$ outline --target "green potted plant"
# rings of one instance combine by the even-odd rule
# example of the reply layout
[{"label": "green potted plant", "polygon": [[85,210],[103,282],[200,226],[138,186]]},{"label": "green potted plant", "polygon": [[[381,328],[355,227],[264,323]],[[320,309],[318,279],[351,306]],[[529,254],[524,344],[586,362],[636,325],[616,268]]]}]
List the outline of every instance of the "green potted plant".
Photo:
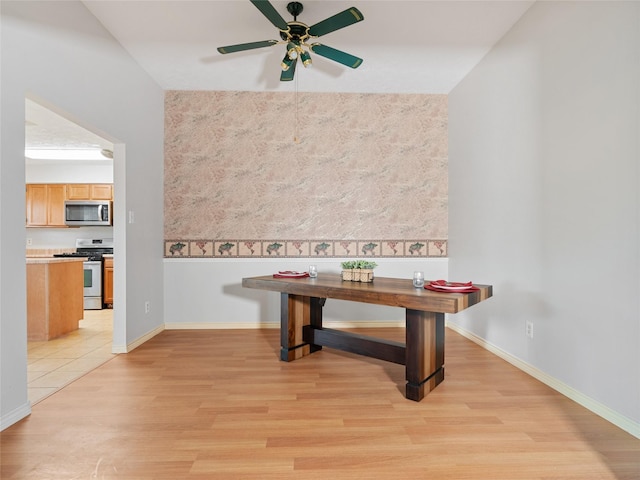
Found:
[{"label": "green potted plant", "polygon": [[353,260],[349,261],[341,262],[342,270],[342,281],[368,282],[372,282],[374,277],[373,271],[377,264],[376,262],[365,260]]},{"label": "green potted plant", "polygon": [[345,262],[341,262],[342,272],[342,280],[345,281],[353,281],[353,272],[356,262],[354,261],[343,261]]}]

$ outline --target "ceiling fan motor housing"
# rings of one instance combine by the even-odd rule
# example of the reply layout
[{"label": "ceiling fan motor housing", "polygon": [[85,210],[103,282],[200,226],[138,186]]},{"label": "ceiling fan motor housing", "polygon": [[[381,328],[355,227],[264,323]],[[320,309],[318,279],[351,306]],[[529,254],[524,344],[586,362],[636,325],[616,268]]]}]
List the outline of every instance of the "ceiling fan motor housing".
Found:
[{"label": "ceiling fan motor housing", "polygon": [[294,21],[295,21],[297,16],[303,11],[303,7],[302,3],[298,2],[289,2],[287,6],[287,11],[294,17]]},{"label": "ceiling fan motor housing", "polygon": [[299,22],[288,22],[288,27],[289,27],[287,31],[281,31],[280,35],[283,40],[288,41],[293,40],[299,44],[305,41],[309,38],[309,28],[306,24]]}]

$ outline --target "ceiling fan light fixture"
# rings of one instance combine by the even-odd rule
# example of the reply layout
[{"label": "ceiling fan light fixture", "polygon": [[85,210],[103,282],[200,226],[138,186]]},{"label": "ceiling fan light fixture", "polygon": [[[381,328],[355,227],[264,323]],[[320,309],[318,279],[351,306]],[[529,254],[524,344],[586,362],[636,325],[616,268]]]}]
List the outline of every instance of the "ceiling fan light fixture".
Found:
[{"label": "ceiling fan light fixture", "polygon": [[312,60],[309,53],[305,51],[304,50],[301,54],[301,59],[304,66],[305,67],[311,67],[312,65]]},{"label": "ceiling fan light fixture", "polygon": [[298,55],[298,50],[301,48],[292,42],[287,43],[287,54],[290,59],[293,60],[297,59]]},{"label": "ceiling fan light fixture", "polygon": [[281,65],[282,70],[285,71],[289,70],[289,69],[295,60],[294,60],[290,58],[288,52],[283,59]]}]

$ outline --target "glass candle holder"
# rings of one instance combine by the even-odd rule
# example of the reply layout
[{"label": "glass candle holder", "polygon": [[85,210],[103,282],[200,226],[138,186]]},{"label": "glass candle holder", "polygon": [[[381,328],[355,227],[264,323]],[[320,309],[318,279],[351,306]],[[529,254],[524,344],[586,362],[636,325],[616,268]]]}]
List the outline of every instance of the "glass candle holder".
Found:
[{"label": "glass candle holder", "polygon": [[415,271],[413,275],[413,286],[416,288],[420,288],[424,286],[424,273],[421,271]]},{"label": "glass candle holder", "polygon": [[316,265],[310,265],[309,268],[309,276],[312,278],[316,278],[318,274],[317,268]]}]

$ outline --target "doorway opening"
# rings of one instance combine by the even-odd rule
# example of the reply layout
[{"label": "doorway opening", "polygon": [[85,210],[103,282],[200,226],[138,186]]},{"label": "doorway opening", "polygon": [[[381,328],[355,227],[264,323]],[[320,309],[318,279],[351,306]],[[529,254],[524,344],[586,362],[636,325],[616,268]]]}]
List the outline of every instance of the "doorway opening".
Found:
[{"label": "doorway opening", "polygon": [[[114,143],[69,119],[54,106],[26,97],[25,102],[25,180],[27,185],[53,185],[52,190],[63,193],[67,201],[67,186],[90,185],[110,185],[113,199],[118,188],[115,181],[113,155]],[[32,405],[40,401],[114,357],[114,323],[119,318],[108,305],[118,308],[117,298],[82,311],[82,317],[78,322],[78,328],[49,339],[32,339],[27,342],[28,399]],[[51,224],[31,226],[28,217],[26,228],[26,250],[29,264],[29,257],[44,257],[73,252],[79,239],[115,238],[115,226],[84,226],[70,229],[59,216],[51,219]],[[125,224],[115,219],[114,224]],[[58,202],[55,208],[64,208]]]}]

